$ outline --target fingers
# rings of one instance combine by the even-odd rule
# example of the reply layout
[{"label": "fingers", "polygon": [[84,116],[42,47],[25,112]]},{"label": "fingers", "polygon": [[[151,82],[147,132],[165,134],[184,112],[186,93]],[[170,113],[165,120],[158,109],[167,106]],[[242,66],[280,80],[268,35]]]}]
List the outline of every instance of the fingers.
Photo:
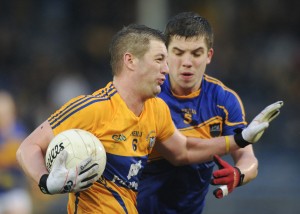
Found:
[{"label": "fingers", "polygon": [[92,161],[92,158],[90,157],[82,161],[78,164],[79,171],[79,175],[80,174],[88,168]]},{"label": "fingers", "polygon": [[92,166],[81,172],[79,174],[80,181],[81,181],[90,176],[94,174],[98,174],[97,173],[99,170],[99,165],[95,163]]},{"label": "fingers", "polygon": [[213,193],[215,197],[219,199],[223,198],[223,194],[221,189],[219,188],[218,188],[214,190]]},{"label": "fingers", "polygon": [[280,109],[283,105],[283,101],[278,101],[268,106],[262,111],[263,113],[272,112],[275,110],[276,110]]},{"label": "fingers", "polygon": [[228,190],[227,185],[223,185],[221,186],[215,190],[213,192],[214,196],[219,199],[223,198],[223,197],[228,195]]},{"label": "fingers", "polygon": [[268,106],[260,113],[256,119],[257,120],[261,122],[270,122],[278,116],[280,112],[280,110],[279,110],[283,105],[284,104],[283,101],[279,101],[277,102],[272,104]]},{"label": "fingers", "polygon": [[82,184],[84,182],[90,181],[88,180],[93,180],[94,178],[98,176],[98,174],[93,174],[93,175],[82,180]]},{"label": "fingers", "polygon": [[212,185],[227,185],[229,181],[228,177],[216,177],[218,178],[214,178],[211,182]]},{"label": "fingers", "polygon": [[229,180],[228,182],[228,176],[234,172],[230,169],[220,169],[222,170],[217,170],[213,172],[213,179],[211,180],[211,184],[214,185],[228,184]]},{"label": "fingers", "polygon": [[268,121],[270,122],[276,118],[280,113],[280,110],[277,110],[274,112],[273,113],[269,118]]},{"label": "fingers", "polygon": [[284,104],[284,102],[282,101],[276,101],[278,102],[274,103],[277,107],[278,105],[278,108],[281,108]]},{"label": "fingers", "polygon": [[221,159],[218,155],[214,155],[213,158],[214,161],[217,165],[219,169],[223,168],[222,164],[221,163],[222,160]]},{"label": "fingers", "polygon": [[79,175],[80,175],[88,171],[96,165],[99,167],[100,166],[96,163],[93,163],[93,164],[89,166],[89,165],[91,162],[91,161],[87,163],[89,164],[82,166],[80,166]]},{"label": "fingers", "polygon": [[213,158],[215,163],[218,165],[219,169],[231,167],[232,166],[225,161],[219,156],[218,155],[214,155]]},{"label": "fingers", "polygon": [[92,183],[91,183],[87,184],[87,185],[80,188],[80,191],[86,190],[94,184]]},{"label": "fingers", "polygon": [[86,189],[92,185],[93,183],[97,181],[100,176],[98,172],[99,170],[99,165],[96,163],[93,164],[84,170],[80,172],[78,178],[79,186],[80,190],[82,190]]},{"label": "fingers", "polygon": [[95,174],[82,180],[80,186],[80,190],[84,190],[87,189],[95,183],[93,182],[96,182],[99,178],[98,174]]},{"label": "fingers", "polygon": [[264,122],[269,122],[276,118],[279,115],[280,111],[279,109],[274,109],[269,111],[263,112],[261,113],[259,121]]}]

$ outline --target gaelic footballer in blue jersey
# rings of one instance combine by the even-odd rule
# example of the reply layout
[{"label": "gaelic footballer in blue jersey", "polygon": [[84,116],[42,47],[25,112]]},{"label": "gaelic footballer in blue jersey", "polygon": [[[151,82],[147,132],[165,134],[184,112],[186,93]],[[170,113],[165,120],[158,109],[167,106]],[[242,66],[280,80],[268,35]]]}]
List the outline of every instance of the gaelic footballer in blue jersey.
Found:
[{"label": "gaelic footballer in blue jersey", "polygon": [[[173,121],[182,134],[192,137],[209,138],[234,134],[236,129],[242,129],[246,127],[245,114],[242,102],[237,94],[218,80],[205,74],[206,67],[211,61],[214,53],[213,46],[213,31],[208,21],[197,14],[190,12],[181,13],[171,18],[166,27],[165,34],[167,36],[168,62],[170,70],[159,97],[163,99],[168,105],[170,109]],[[210,161],[199,164],[195,164],[178,167],[172,165],[161,156],[155,149],[150,155],[148,163],[143,171],[139,187],[138,200],[138,208],[139,212],[144,214],[169,213],[177,213],[198,214],[202,212],[205,204],[205,198],[208,191],[212,176],[214,162]],[[258,163],[251,146],[235,151],[232,155],[238,169],[233,167],[230,170],[233,179],[241,180],[245,173],[245,180],[240,183],[236,182],[234,187],[227,187],[231,190],[238,185],[248,182],[256,177]],[[222,183],[230,185],[232,179],[228,179],[228,183]]]}]

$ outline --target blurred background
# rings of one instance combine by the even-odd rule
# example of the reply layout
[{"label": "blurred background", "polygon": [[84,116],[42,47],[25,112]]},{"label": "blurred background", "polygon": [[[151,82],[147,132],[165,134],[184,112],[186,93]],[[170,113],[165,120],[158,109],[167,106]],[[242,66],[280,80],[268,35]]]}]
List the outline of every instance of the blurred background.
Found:
[{"label": "blurred background", "polygon": [[[300,186],[297,181],[300,176],[300,118],[298,114],[300,106],[300,2],[296,0],[283,1],[277,0],[200,0],[196,1],[190,0],[126,0],[102,1],[88,0],[0,0],[0,102],[4,113],[0,114],[0,197],[14,188],[14,193],[9,203],[0,199],[0,213],[6,203],[16,207],[23,201],[28,213],[66,213],[66,196],[43,196],[36,186],[27,181],[18,171],[18,167],[13,158],[15,145],[19,143],[54,111],[71,97],[92,92],[104,86],[112,79],[109,63],[108,47],[112,36],[125,25],[135,22],[163,30],[169,17],[184,11],[194,11],[207,18],[214,29],[215,41],[214,47],[215,51],[213,61],[208,67],[207,73],[221,80],[239,94],[244,103],[248,121],[266,106],[278,100],[283,100],[285,104],[278,119],[273,122],[261,141],[254,147],[259,163],[259,175],[254,181],[245,186],[239,188],[222,200],[215,199],[212,195],[213,186],[207,198],[207,204],[204,214],[213,214],[254,213],[271,214],[283,213],[288,214],[297,213],[300,208]],[[8,133],[8,124],[14,129]],[[12,114],[10,118],[3,116]],[[9,109],[14,111],[8,113]]]}]

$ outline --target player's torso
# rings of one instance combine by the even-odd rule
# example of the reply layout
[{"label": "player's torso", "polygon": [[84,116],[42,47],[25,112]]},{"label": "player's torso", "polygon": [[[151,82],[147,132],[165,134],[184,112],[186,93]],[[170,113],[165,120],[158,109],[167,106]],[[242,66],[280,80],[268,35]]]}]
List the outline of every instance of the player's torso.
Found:
[{"label": "player's torso", "polygon": [[[105,148],[107,156],[107,164],[100,183],[95,184],[87,191],[81,194],[80,199],[83,200],[82,206],[86,209],[91,209],[84,205],[88,200],[94,203],[98,202],[97,210],[92,210],[98,213],[106,205],[110,205],[109,209],[118,209],[122,212],[126,210],[135,210],[136,200],[136,193],[141,170],[146,163],[148,156],[154,145],[157,135],[157,118],[155,118],[155,109],[159,107],[155,101],[150,100],[145,103],[142,114],[139,116],[134,115],[128,108],[115,89],[107,89],[103,92],[97,92],[92,96],[75,100],[68,104],[70,106],[76,106],[73,111],[54,117],[48,121],[61,120],[60,124],[53,122],[52,125],[56,134],[66,129],[73,128],[81,128],[91,132],[100,139]],[[102,200],[99,201],[97,194],[93,194],[94,191],[103,193]],[[71,198],[69,204],[74,204],[76,200],[75,194]],[[71,107],[66,106],[62,109],[70,109]],[[109,211],[105,207],[105,214]],[[69,115],[67,119],[64,115]],[[110,199],[115,198],[115,200]]]},{"label": "player's torso", "polygon": [[[204,203],[205,196],[207,192],[214,164],[213,162],[209,162],[179,167],[174,167],[169,163],[154,149],[150,155],[148,164],[143,172],[143,178],[141,182],[141,198],[139,195],[138,200],[145,200],[144,193],[155,203],[160,204],[159,210],[163,210],[164,213],[171,213],[175,212],[186,213],[200,213],[203,207],[199,205]],[[232,133],[235,126],[244,126],[242,111],[233,113],[238,114],[233,121],[229,121],[228,114],[233,112],[229,107],[228,103],[232,102],[238,102],[233,94],[229,91],[224,90],[223,85],[218,81],[205,76],[202,81],[201,90],[185,97],[180,97],[173,94],[170,90],[169,81],[166,81],[162,88],[162,92],[158,95],[169,105],[173,121],[180,132],[187,136],[203,138],[211,138],[227,134]],[[193,200],[196,207],[191,206],[190,201]],[[151,198],[151,191],[157,195]],[[152,190],[146,186],[152,184]],[[146,208],[143,204],[141,210]],[[171,192],[168,189],[176,189]]]},{"label": "player's torso", "polygon": [[146,164],[148,156],[154,145],[156,137],[156,121],[147,105],[146,105],[143,113],[138,117],[129,110],[123,101],[117,101],[115,102],[119,102],[119,107],[113,113],[114,116],[110,118],[105,126],[98,126],[99,128],[95,130],[105,147],[107,155],[107,164],[106,169],[104,172],[104,176],[106,179],[115,183],[119,186],[125,187],[134,191],[137,191],[139,176],[142,167]]},{"label": "player's torso", "polygon": [[[175,125],[183,135],[191,137],[206,138],[218,137],[222,135],[224,119],[226,116],[224,109],[217,103],[221,101],[216,95],[219,88],[212,85],[207,85],[208,83],[204,80],[202,83],[202,89],[187,96],[176,96],[170,91],[169,80],[162,86],[162,91],[159,95],[169,106],[173,121]],[[211,172],[214,165],[213,162],[208,162],[200,164],[193,164],[188,166],[178,167],[174,167],[170,164],[154,149],[149,156],[148,164],[143,172],[148,173],[166,173],[168,170],[172,176],[168,176],[168,182],[177,185],[177,190],[182,189],[182,191],[187,191],[187,189],[192,189],[196,191],[204,190],[202,188],[208,186],[206,182],[210,180]]]},{"label": "player's torso", "polygon": [[[225,133],[228,132],[228,123],[224,124],[228,118],[228,111],[225,102],[224,103],[225,96],[223,96],[225,90],[218,84],[222,83],[207,81],[206,76],[203,79],[201,89],[187,96],[177,96],[170,91],[170,82],[166,81],[162,88],[162,91],[159,95],[167,104],[169,106],[173,122],[180,132],[186,136],[202,138],[206,139],[220,136],[224,134],[223,128],[226,128]],[[161,158],[157,151],[153,151],[149,158],[149,161],[156,160]],[[241,115],[241,120],[235,122],[239,123],[244,122]]]}]

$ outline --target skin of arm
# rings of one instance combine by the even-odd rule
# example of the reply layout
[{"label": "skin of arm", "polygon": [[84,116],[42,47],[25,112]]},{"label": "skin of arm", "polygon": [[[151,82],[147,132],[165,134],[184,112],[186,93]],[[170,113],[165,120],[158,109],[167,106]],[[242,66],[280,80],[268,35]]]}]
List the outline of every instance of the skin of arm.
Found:
[{"label": "skin of arm", "polygon": [[26,175],[27,175],[38,184],[42,175],[49,173],[45,165],[44,157],[48,146],[51,140],[54,136],[52,130],[48,121],[45,121],[38,127],[23,141],[18,150],[16,156],[19,163]]},{"label": "skin of arm", "polygon": [[237,150],[232,152],[231,155],[235,163],[235,166],[239,168],[241,172],[241,173],[245,175],[243,182],[243,184],[245,184],[256,178],[258,173],[258,161],[254,154],[252,145],[250,145],[243,148],[241,148]]},{"label": "skin of arm", "polygon": [[[226,154],[225,149],[225,138],[221,137],[210,139],[205,139],[186,137],[179,132],[176,128],[172,136],[162,142],[157,142],[155,146],[158,151],[168,160],[174,165],[183,165],[203,162],[211,160],[214,154],[222,155]],[[22,143],[17,152],[17,159],[26,174],[38,184],[42,175],[48,173],[45,165],[44,156],[50,142],[54,135],[48,121],[45,121],[30,134]],[[235,154],[235,160],[237,160],[237,166],[240,166],[243,173],[247,173],[247,169],[249,171],[248,167],[241,167],[247,163],[247,159],[242,161],[238,159],[243,155],[241,152]],[[235,151],[239,149],[234,140],[233,136],[229,136],[230,146],[230,152]],[[252,177],[248,176],[249,180]]]},{"label": "skin of arm", "polygon": [[[198,163],[209,161],[213,159],[213,155],[217,154],[220,155],[225,155],[226,153],[225,137],[220,137],[209,139],[203,139],[197,138],[187,137],[181,134],[179,130],[175,129],[175,131],[173,135],[167,139],[161,142],[156,142],[155,148],[170,162],[175,166],[182,165]],[[230,148],[230,152],[235,151],[240,148],[235,142],[233,136],[229,136]]]}]

